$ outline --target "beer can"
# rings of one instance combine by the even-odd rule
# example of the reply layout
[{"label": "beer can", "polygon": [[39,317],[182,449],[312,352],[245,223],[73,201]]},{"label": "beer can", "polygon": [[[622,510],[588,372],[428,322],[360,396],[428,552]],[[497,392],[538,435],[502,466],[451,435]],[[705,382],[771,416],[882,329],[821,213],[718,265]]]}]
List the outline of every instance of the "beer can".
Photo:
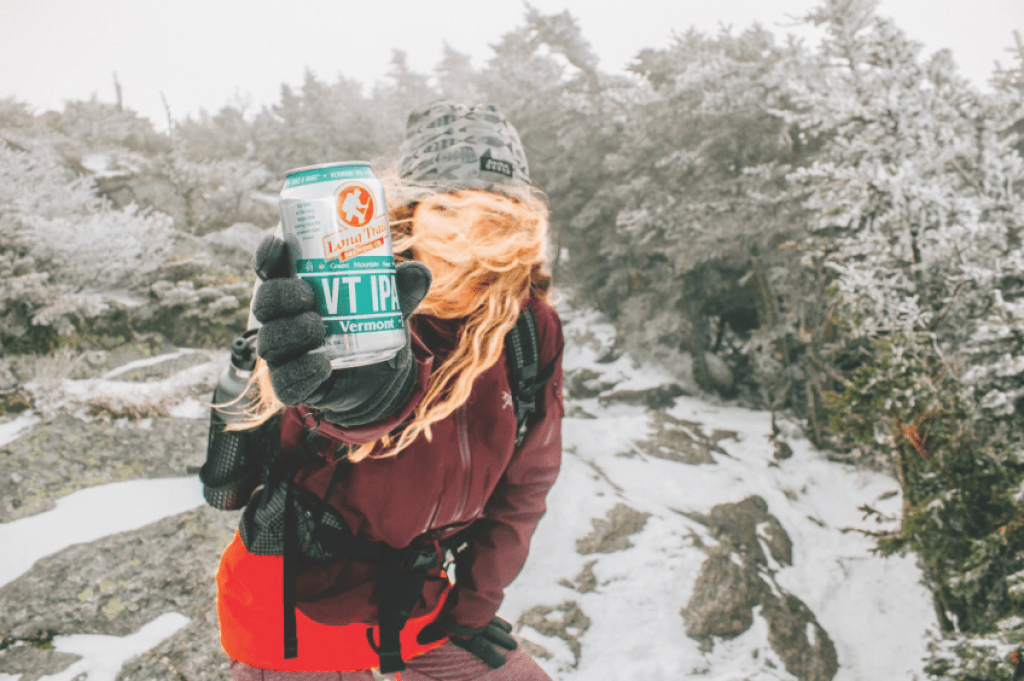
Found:
[{"label": "beer can", "polygon": [[364,365],[387,360],[395,356],[406,343],[396,281],[390,228],[383,186],[366,162],[340,162],[298,168],[287,172],[279,203],[283,235],[292,255],[291,273],[311,285],[316,303],[316,312],[323,318],[326,334],[324,345],[313,352],[325,352],[334,368]]}]

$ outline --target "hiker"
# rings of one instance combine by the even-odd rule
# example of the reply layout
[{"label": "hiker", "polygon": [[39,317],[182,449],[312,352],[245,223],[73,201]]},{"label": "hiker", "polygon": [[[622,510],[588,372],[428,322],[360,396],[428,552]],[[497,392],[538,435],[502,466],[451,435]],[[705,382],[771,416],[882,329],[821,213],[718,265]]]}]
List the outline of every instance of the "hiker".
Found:
[{"label": "hiker", "polygon": [[[234,408],[215,397],[207,459],[200,475],[208,503],[222,509],[245,508],[235,537],[222,556],[217,577],[221,641],[236,681],[285,680],[324,671],[340,681],[368,680],[390,674],[405,681],[540,680],[550,679],[511,635],[512,625],[496,616],[506,588],[520,571],[561,461],[562,324],[549,302],[550,279],[544,257],[548,211],[531,186],[519,135],[495,107],[438,103],[410,115],[395,180],[386,183],[396,256],[396,279],[403,316],[410,330],[405,347],[389,362],[335,370],[314,349],[323,340],[323,324],[313,311],[309,285],[287,275],[288,246],[273,236],[262,241],[253,260],[260,281],[253,299],[251,329],[232,347],[236,359],[255,361],[245,397]],[[246,339],[254,338],[258,359],[250,356]],[[247,400],[252,404],[243,416],[236,407]]]}]

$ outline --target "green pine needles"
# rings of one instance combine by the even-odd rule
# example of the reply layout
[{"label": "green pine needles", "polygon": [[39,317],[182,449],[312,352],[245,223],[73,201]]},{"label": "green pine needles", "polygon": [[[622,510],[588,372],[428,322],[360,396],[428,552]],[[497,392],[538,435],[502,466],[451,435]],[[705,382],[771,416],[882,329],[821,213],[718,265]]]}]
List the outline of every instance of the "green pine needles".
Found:
[{"label": "green pine needles", "polygon": [[[865,362],[846,382],[842,393],[827,392],[828,430],[850,446],[874,451],[891,469],[901,486],[903,509],[898,531],[868,533],[877,538],[877,550],[886,555],[910,548],[918,555],[926,583],[934,595],[939,621],[945,632],[963,637],[998,634],[998,643],[980,648],[962,643],[953,657],[976,671],[986,667],[988,675],[973,678],[1007,678],[1010,670],[1001,654],[997,664],[988,658],[1002,647],[1024,642],[1024,631],[1014,631],[1024,623],[1024,483],[1024,459],[988,420],[976,418],[977,406],[954,369],[939,352],[930,333],[885,337],[872,343]],[[941,656],[932,660],[929,672],[947,678],[954,666]],[[860,508],[867,516],[881,517],[877,510],[867,505]],[[972,678],[967,674],[948,678]]]}]

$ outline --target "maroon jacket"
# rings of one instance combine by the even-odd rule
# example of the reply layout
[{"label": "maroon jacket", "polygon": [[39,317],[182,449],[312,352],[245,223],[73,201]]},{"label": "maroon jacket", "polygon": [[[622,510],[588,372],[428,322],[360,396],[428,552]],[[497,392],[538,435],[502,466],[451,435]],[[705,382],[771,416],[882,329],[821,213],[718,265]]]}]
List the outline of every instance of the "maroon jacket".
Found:
[{"label": "maroon jacket", "polygon": [[[365,460],[352,466],[329,500],[356,535],[397,547],[443,539],[472,524],[472,549],[457,563],[457,587],[445,602],[444,612],[463,627],[483,627],[492,619],[502,601],[505,589],[521,570],[527,556],[530,539],[546,508],[545,497],[555,480],[560,467],[563,371],[560,363],[564,340],[558,314],[548,305],[532,298],[528,303],[537,320],[541,370],[554,364],[554,374],[537,395],[537,409],[521,447],[515,450],[516,426],[505,355],[478,378],[466,403],[432,428],[432,440],[421,436],[396,457]],[[310,619],[328,624],[376,621],[375,566],[357,560],[343,560],[301,568],[297,586],[298,608]],[[416,315],[412,320],[413,348],[418,364],[418,378],[412,397],[402,410],[386,420],[355,428],[340,428],[324,423],[319,432],[356,446],[386,434],[409,417],[425,393],[428,378],[454,348],[460,322]],[[326,491],[334,466],[326,460],[302,468],[296,482],[321,497]],[[288,409],[280,425],[285,453],[297,447],[303,432],[302,417],[308,409]],[[431,574],[413,618],[435,609],[447,584],[437,567]]]}]

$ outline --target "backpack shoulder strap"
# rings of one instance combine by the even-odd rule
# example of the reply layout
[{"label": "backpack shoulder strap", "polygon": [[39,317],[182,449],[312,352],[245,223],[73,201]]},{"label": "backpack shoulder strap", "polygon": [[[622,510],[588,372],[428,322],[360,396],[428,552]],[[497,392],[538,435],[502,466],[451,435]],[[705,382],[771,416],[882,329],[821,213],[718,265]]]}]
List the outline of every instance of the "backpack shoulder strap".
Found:
[{"label": "backpack shoulder strap", "polygon": [[521,445],[526,433],[529,418],[536,410],[536,395],[553,373],[555,365],[540,369],[539,341],[536,317],[528,307],[524,307],[515,325],[506,335],[505,343],[513,407],[515,411],[517,422],[516,446]]}]

